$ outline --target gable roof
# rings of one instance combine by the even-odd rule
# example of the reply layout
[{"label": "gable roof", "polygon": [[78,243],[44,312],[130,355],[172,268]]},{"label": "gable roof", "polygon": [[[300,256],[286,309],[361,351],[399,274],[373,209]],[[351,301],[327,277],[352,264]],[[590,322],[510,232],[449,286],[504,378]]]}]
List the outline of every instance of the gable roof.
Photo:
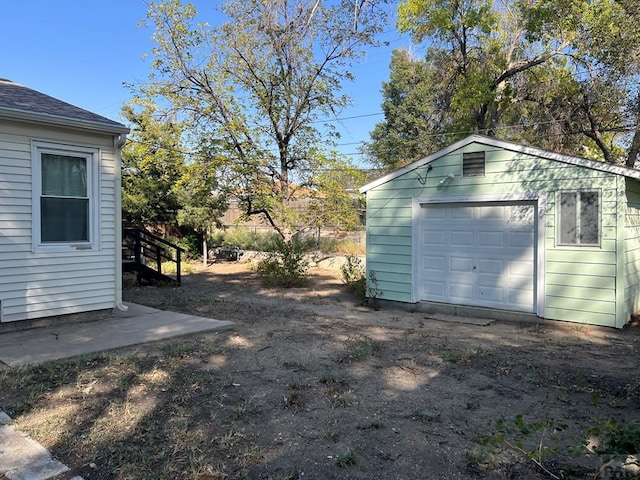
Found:
[{"label": "gable roof", "polygon": [[494,147],[534,156],[549,160],[575,165],[632,178],[640,179],[640,170],[618,165],[586,159],[527,146],[480,135],[474,134],[459,141],[424,158],[412,163],[363,186],[358,190],[363,193],[407,173],[430,163],[441,157],[473,143]]},{"label": "gable roof", "polygon": [[125,126],[117,122],[62,101],[42,93],[6,79],[0,79],[0,119],[21,120],[54,125],[118,134],[126,133],[130,130]]}]

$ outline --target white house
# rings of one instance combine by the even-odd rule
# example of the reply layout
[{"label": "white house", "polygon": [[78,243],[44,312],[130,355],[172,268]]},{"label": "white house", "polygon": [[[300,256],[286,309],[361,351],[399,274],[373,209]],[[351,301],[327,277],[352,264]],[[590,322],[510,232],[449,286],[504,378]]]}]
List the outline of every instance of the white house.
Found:
[{"label": "white house", "polygon": [[120,151],[129,129],[123,125],[8,80],[0,79],[0,330],[47,323],[70,316],[95,317],[108,314],[114,308],[125,308],[121,301],[121,164]]}]

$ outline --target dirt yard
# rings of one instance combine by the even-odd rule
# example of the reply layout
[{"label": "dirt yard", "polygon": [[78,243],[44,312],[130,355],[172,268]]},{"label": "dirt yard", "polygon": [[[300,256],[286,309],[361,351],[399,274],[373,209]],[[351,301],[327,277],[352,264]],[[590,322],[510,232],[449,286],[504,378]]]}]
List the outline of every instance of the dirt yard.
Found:
[{"label": "dirt yard", "polygon": [[[244,264],[220,263],[184,276],[182,287],[127,287],[125,301],[236,322],[235,329],[133,348],[118,354],[146,364],[143,372],[130,365],[125,404],[119,404],[122,424],[99,441],[91,441],[102,417],[90,408],[93,392],[104,391],[104,383],[120,374],[111,362],[106,370],[95,369],[105,359],[87,360],[67,383],[80,392],[57,398],[74,411],[74,419],[59,426],[64,410],[46,428],[75,428],[75,439],[43,433],[45,402],[24,409],[21,425],[88,480],[136,478],[263,479],[499,479],[595,478],[605,456],[587,452],[581,447],[589,440],[601,449],[640,450],[640,372],[638,368],[639,329],[632,328],[621,331],[555,322],[535,324],[496,322],[486,325],[432,319],[429,315],[389,309],[377,311],[356,305],[335,271],[312,270],[308,287],[281,291],[262,287],[258,276]],[[579,453],[567,454],[567,446]],[[13,409],[20,418],[20,406]]]},{"label": "dirt yard", "polygon": [[[632,329],[621,331],[555,322],[532,324],[497,322],[484,326],[435,320],[424,314],[385,309],[378,311],[356,306],[335,271],[312,270],[309,287],[282,291],[262,288],[258,277],[243,264],[221,263],[185,277],[182,288],[132,288],[125,293],[128,300],[165,309],[170,309],[237,322],[235,330],[227,336],[202,336],[197,340],[219,346],[222,353],[193,366],[211,371],[225,386],[224,403],[247,406],[250,411],[239,428],[262,453],[260,460],[245,469],[248,478],[274,478],[292,471],[302,478],[437,478],[550,478],[548,474],[517,450],[516,443],[558,477],[590,478],[601,461],[596,455],[568,457],[560,447],[581,445],[588,427],[601,427],[607,419],[626,425],[640,420],[640,372],[638,368],[639,331]],[[562,426],[563,431],[553,432],[553,426]]]}]

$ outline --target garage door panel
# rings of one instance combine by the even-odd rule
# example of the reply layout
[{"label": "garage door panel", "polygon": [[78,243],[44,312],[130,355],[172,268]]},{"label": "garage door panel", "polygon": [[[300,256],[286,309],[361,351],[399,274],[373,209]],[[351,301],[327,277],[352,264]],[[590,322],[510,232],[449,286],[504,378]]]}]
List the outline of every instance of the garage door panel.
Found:
[{"label": "garage door panel", "polygon": [[452,231],[449,235],[449,245],[456,246],[469,247],[474,245],[474,231]]},{"label": "garage door panel", "polygon": [[432,271],[441,272],[445,271],[446,262],[446,258],[439,256],[438,257],[434,256],[423,256],[423,271]]},{"label": "garage door panel", "polygon": [[[459,206],[453,209],[449,209],[445,214],[444,218],[459,219],[473,219],[475,216],[475,211],[474,207]],[[443,208],[443,210],[447,210]]]},{"label": "garage door panel", "polygon": [[501,259],[479,259],[478,266],[477,270],[481,277],[484,273],[492,274],[490,278],[495,283],[495,276],[500,274],[504,271],[505,267],[505,262]]},{"label": "garage door panel", "polygon": [[431,296],[438,297],[442,299],[446,298],[445,283],[438,281],[424,281],[424,288],[428,291]]},{"label": "garage door panel", "polygon": [[[517,289],[509,289],[507,299],[508,304],[515,306],[524,304],[532,300],[534,296],[534,291],[531,289]],[[513,309],[517,309],[516,307],[512,307]]]},{"label": "garage door panel", "polygon": [[490,302],[503,302],[503,289],[498,287],[493,287],[489,286],[487,287],[478,285],[478,291],[479,297],[481,301]]},{"label": "garage door panel", "polygon": [[505,246],[505,235],[501,232],[494,232],[482,231],[478,233],[478,242],[479,246],[497,247],[501,247]]},{"label": "garage door panel", "polygon": [[472,284],[463,283],[449,282],[449,290],[448,292],[451,297],[456,298],[461,300],[469,298],[472,296],[474,285]]},{"label": "garage door panel", "polygon": [[422,235],[421,270],[421,299],[458,304],[483,306],[533,312],[535,301],[534,285],[535,281],[535,205],[507,205],[500,204],[449,205],[431,205],[424,208],[421,229]]},{"label": "garage door panel", "polygon": [[509,277],[513,277],[530,278],[534,275],[533,268],[532,264],[530,262],[514,260],[508,264],[508,271]]},{"label": "garage door panel", "polygon": [[441,247],[446,244],[446,234],[442,231],[437,231],[432,230],[424,232],[423,237],[424,241],[424,245],[430,246]]},{"label": "garage door panel", "polygon": [[512,231],[508,236],[509,241],[508,244],[511,247],[530,247],[533,243],[533,232],[523,231]]},{"label": "garage door panel", "polygon": [[504,220],[505,216],[505,207],[501,206],[485,206],[480,208],[476,207],[472,207],[478,212],[477,218],[485,220],[489,220],[493,219],[500,220]]},{"label": "garage door panel", "polygon": [[472,258],[465,257],[461,257],[449,256],[449,272],[455,273],[458,272],[471,272],[473,269],[474,263]]}]

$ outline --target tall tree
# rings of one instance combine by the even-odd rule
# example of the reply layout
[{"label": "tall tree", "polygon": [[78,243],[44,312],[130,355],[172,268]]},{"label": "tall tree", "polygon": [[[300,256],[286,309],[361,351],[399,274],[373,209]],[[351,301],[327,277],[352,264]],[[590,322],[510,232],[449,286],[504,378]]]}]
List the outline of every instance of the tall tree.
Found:
[{"label": "tall tree", "polygon": [[[366,155],[379,167],[392,169],[419,159],[446,143],[448,139],[437,134],[445,131],[451,120],[446,114],[451,110],[445,105],[451,102],[444,93],[448,91],[447,85],[440,82],[446,77],[434,62],[427,62],[414,58],[408,50],[400,49],[393,52],[390,67],[390,80],[383,83],[382,89],[383,99],[382,108],[386,120],[377,124],[371,134],[371,142],[365,146]],[[439,103],[445,104],[444,108],[434,108]]]},{"label": "tall tree", "polygon": [[[420,88],[424,91],[431,87],[437,92],[425,96],[422,111],[441,119],[440,128],[424,131],[420,143],[431,146],[433,135],[446,135],[447,143],[474,132],[535,144],[542,147],[603,159],[610,162],[635,164],[640,146],[638,87],[638,52],[640,48],[640,24],[630,11],[631,5],[625,0],[432,0],[402,0],[399,7],[399,29],[411,33],[414,41],[429,44],[426,57],[411,68],[427,71],[436,69],[440,76],[426,76]],[[390,129],[387,139],[394,139],[395,119],[387,114],[384,121],[374,130],[368,150],[376,156],[382,143],[376,133]],[[395,107],[395,116],[413,112],[415,102],[404,102]],[[399,83],[394,73],[403,73],[392,63],[391,83]],[[396,157],[393,161],[397,165],[404,163],[407,157]],[[410,91],[405,98],[412,99]]]},{"label": "tall tree", "polygon": [[180,203],[180,208],[177,213],[177,221],[180,226],[193,229],[202,239],[203,262],[206,267],[208,261],[208,238],[212,227],[218,227],[217,220],[223,215],[228,205],[226,196],[220,192],[219,177],[220,166],[225,160],[210,155],[208,145],[200,145],[196,150],[194,155],[185,167],[183,174],[174,186],[174,191]]},{"label": "tall tree", "polygon": [[173,187],[183,174],[185,166],[184,156],[180,149],[181,126],[161,114],[153,103],[138,101],[123,106],[123,114],[132,128],[129,138],[122,151],[123,167],[122,197],[123,209],[123,219],[129,223],[145,226],[160,224],[176,224],[177,216],[180,204]]},{"label": "tall tree", "polygon": [[140,86],[139,94],[176,110],[195,136],[216,139],[216,158],[226,158],[223,187],[237,198],[248,216],[259,215],[287,240],[314,220],[293,206],[302,196],[317,201],[346,194],[339,191],[324,191],[335,183],[318,181],[318,173],[326,170],[327,161],[342,168],[344,161],[317,146],[332,143],[332,136],[324,134],[318,129],[320,119],[334,116],[348,104],[348,99],[340,93],[342,83],[352,78],[348,68],[363,52],[363,48],[375,44],[375,35],[383,28],[385,17],[376,0],[344,0],[328,2],[320,0],[252,0],[224,3],[222,10],[228,21],[214,28],[196,21],[197,12],[192,5],[182,5],[179,0],[170,0],[163,3],[150,3],[147,20],[156,28],[153,69],[148,82]]}]

